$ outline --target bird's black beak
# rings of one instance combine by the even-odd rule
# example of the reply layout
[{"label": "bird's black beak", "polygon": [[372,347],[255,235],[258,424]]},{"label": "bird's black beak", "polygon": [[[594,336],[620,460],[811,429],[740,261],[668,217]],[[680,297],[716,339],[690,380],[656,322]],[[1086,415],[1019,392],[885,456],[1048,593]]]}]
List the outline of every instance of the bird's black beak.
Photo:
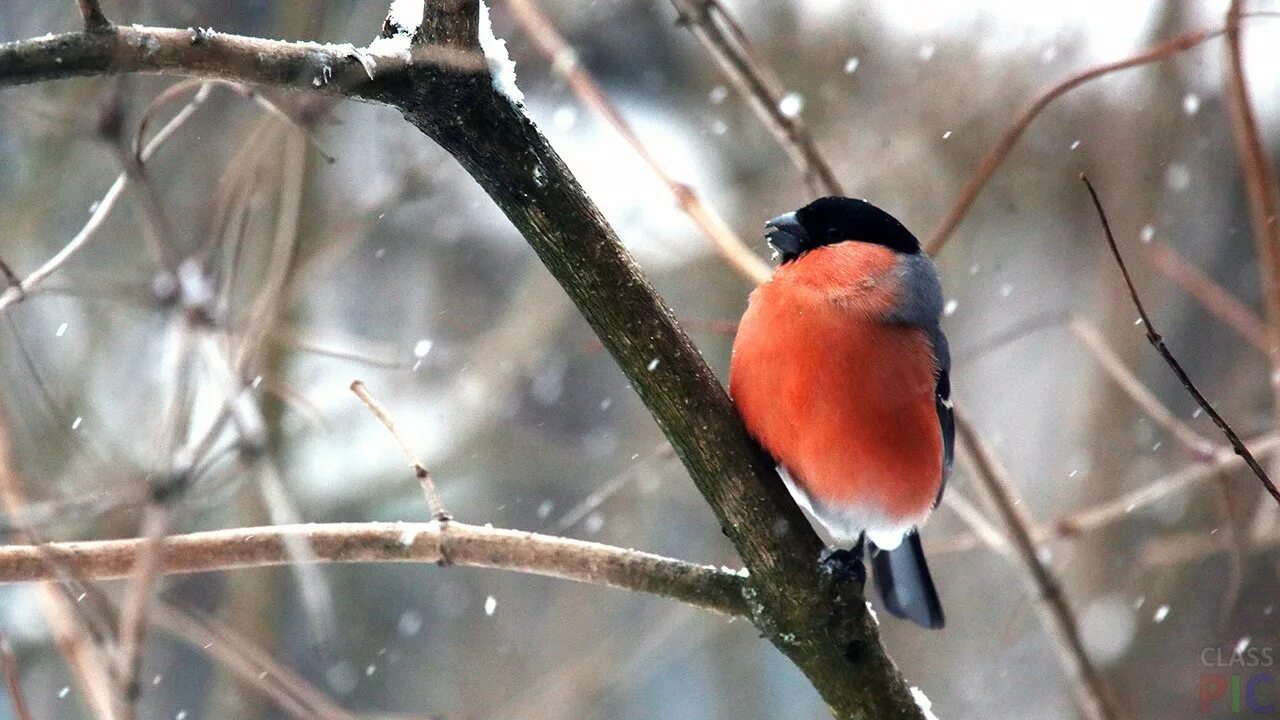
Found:
[{"label": "bird's black beak", "polygon": [[797,218],[793,211],[774,218],[766,224],[765,241],[783,263],[798,257],[811,244],[808,234]]}]

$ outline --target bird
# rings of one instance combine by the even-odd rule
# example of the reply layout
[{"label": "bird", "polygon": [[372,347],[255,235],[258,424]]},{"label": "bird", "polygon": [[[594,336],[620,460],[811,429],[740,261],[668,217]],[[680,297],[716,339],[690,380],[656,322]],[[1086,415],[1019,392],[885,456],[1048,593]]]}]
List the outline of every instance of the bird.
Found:
[{"label": "bird", "polygon": [[779,265],[751,294],[734,338],[728,390],[748,432],[773,459],[784,482],[828,548],[820,559],[828,568],[854,574],[865,584],[864,546],[881,601],[889,613],[927,628],[944,627],[943,608],[926,561],[918,530],[939,503],[952,466],[954,438],[948,341],[940,325],[944,301],[938,271],[914,235],[893,216],[863,199],[824,197],[767,222],[764,236]]}]

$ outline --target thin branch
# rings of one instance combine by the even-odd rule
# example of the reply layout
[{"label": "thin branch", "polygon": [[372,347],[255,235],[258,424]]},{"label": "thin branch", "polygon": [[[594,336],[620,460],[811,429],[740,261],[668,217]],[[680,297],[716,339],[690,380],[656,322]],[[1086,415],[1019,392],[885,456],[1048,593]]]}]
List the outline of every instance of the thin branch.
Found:
[{"label": "thin branch", "polygon": [[[1050,532],[1052,537],[1068,537],[1077,536],[1126,517],[1136,510],[1150,505],[1188,487],[1213,479],[1222,473],[1236,470],[1246,465],[1245,458],[1224,448],[1209,463],[1197,463],[1162,477],[1142,487],[1090,508],[1070,515],[1055,522]],[[1260,457],[1275,456],[1280,447],[1280,433],[1272,433],[1250,442],[1251,452]]]},{"label": "thin branch", "polygon": [[[93,716],[101,720],[113,720],[112,688],[107,672],[106,651],[97,640],[106,636],[105,621],[94,616],[94,604],[73,602],[63,590],[70,586],[55,582],[45,582],[37,585],[37,599],[54,638],[55,645],[70,669]],[[6,420],[0,412],[0,508],[18,530],[13,537],[20,542],[38,542],[27,521],[23,484],[11,461]],[[64,569],[51,562],[47,554],[41,554],[47,566],[62,581]]]},{"label": "thin branch", "polygon": [[[160,552],[160,573],[177,574],[287,565],[295,560],[287,549],[290,540],[309,544],[317,563],[371,563],[406,562],[502,569],[650,593],[729,615],[746,615],[748,606],[742,595],[745,578],[738,572],[580,540],[450,522],[446,533],[437,520],[426,523],[345,523],[255,527],[167,536]],[[146,539],[135,539],[45,544],[46,550],[87,580],[128,578]],[[56,576],[36,546],[12,545],[0,547],[0,583],[48,580]]]},{"label": "thin branch", "polygon": [[111,24],[103,12],[101,8],[99,0],[77,0],[77,5],[85,25],[85,30],[90,32],[106,30],[112,28]]},{"label": "thin branch", "polygon": [[[1266,336],[1273,404],[1273,422],[1280,428],[1280,220],[1276,194],[1276,176],[1263,143],[1246,76],[1242,45],[1242,27],[1243,3],[1239,0],[1231,0],[1226,19],[1226,38],[1227,60],[1226,67],[1227,103],[1234,141],[1247,193],[1250,217],[1261,281],[1268,332]],[[1275,487],[1265,480],[1269,492],[1280,502]],[[1273,459],[1272,468],[1280,473],[1280,463]]]},{"label": "thin branch", "polygon": [[1160,43],[1147,50],[1119,61],[1093,67],[1072,76],[1044,90],[1024,109],[1015,118],[1012,124],[984,156],[951,207],[925,245],[930,255],[939,253],[968,213],[977,197],[1025,131],[1044,109],[1056,99],[1073,89],[1092,80],[1111,73],[1143,65],[1163,59],[1195,47],[1224,33],[1223,28],[1188,32]]},{"label": "thin branch", "polygon": [[[1217,554],[1234,552],[1233,542],[1221,532],[1206,533],[1202,528],[1192,531],[1173,534],[1148,540],[1143,544],[1139,553],[1140,562],[1147,567],[1166,567],[1192,562],[1198,563]],[[1248,547],[1253,550],[1273,550],[1280,546],[1280,529],[1271,528],[1259,536],[1255,535],[1248,539]]]},{"label": "thin branch", "polygon": [[844,195],[836,175],[819,150],[806,125],[798,115],[784,112],[782,106],[784,95],[772,71],[760,61],[749,39],[720,0],[671,0],[683,24],[687,26],[719,66],[721,70],[742,96],[746,98],[764,125],[772,134],[810,185],[823,195]]},{"label": "thin branch", "polygon": [[727,262],[755,284],[768,279],[772,271],[768,264],[749,249],[715,210],[705,202],[691,186],[678,180],[666,170],[644,143],[619,110],[609,99],[593,76],[580,63],[576,52],[531,0],[509,0],[507,5],[537,46],[552,63],[552,70],[561,75],[579,100],[614,129],[659,178],[672,194],[681,210],[686,213],[710,240]]},{"label": "thin branch", "polygon": [[1182,421],[1130,370],[1108,344],[1100,332],[1091,324],[1081,318],[1073,318],[1069,325],[1073,333],[1090,352],[1107,373],[1156,425],[1168,433],[1191,453],[1192,457],[1199,461],[1212,460],[1220,446],[1209,440]]},{"label": "thin branch", "polygon": [[943,498],[943,503],[958,515],[971,529],[974,537],[980,543],[1012,560],[1016,560],[1012,547],[1001,532],[989,521],[983,513],[955,488],[950,488]]},{"label": "thin branch", "polygon": [[1255,312],[1215,282],[1196,266],[1186,260],[1169,246],[1159,241],[1154,241],[1151,246],[1150,259],[1155,269],[1197,301],[1206,311],[1233,329],[1245,340],[1264,353],[1270,353],[1267,327]]},{"label": "thin branch", "polygon": [[363,382],[355,379],[350,386],[351,391],[357,396],[376,419],[381,422],[399,446],[420,484],[433,517],[439,521],[446,521],[452,518],[447,510],[437,490],[433,477],[407,441],[399,431],[394,421],[386,410],[371,394]]},{"label": "thin branch", "polygon": [[962,460],[968,467],[972,485],[997,512],[1005,525],[1008,539],[1025,572],[1024,577],[1037,599],[1036,606],[1044,620],[1082,712],[1089,718],[1114,720],[1120,716],[1115,700],[1105,681],[1087,654],[1071,607],[1061,585],[1044,559],[1031,531],[1033,524],[1011,483],[1001,462],[965,418],[956,416],[957,434],[966,440],[960,446]]},{"label": "thin branch", "polygon": [[157,600],[151,614],[152,622],[223,665],[242,682],[273,702],[290,716],[302,720],[357,720],[358,716],[344,709],[317,688],[231,628],[210,617],[198,618]]},{"label": "thin branch", "polygon": [[1085,185],[1101,221],[1108,245],[1120,269],[1132,300],[1142,321],[1147,339],[1178,377],[1181,383],[1227,438],[1233,450],[1240,455],[1276,502],[1280,504],[1280,492],[1237,434],[1202,394],[1167,347],[1161,336],[1152,325],[1116,243],[1106,215],[1096,191],[1086,176],[1082,173],[1080,177]]},{"label": "thin branch", "polygon": [[408,57],[380,54],[348,44],[325,44],[264,39],[204,30],[115,25],[110,33],[66,33],[0,44],[0,85],[17,85],[76,77],[138,73],[164,74],[213,78],[347,96],[362,96],[367,89],[401,78],[406,70],[419,66],[431,66],[465,74],[487,73],[488,65],[480,51],[425,45],[416,47]]},{"label": "thin branch", "polygon": [[[87,245],[114,207],[125,189],[129,177],[128,173],[121,172],[105,194],[96,204],[87,222],[66,245],[47,261],[17,284],[11,284],[0,296],[0,312],[15,303],[23,300],[40,288],[47,279],[59,270]],[[208,96],[208,86],[202,85],[197,88],[193,97],[147,144],[140,155],[145,162],[189,119]],[[2,46],[0,46],[0,76],[3,76],[3,67]]]},{"label": "thin branch", "polygon": [[[1077,538],[1105,526],[1129,517],[1134,513],[1181,491],[1188,491],[1194,487],[1244,467],[1244,460],[1223,445],[1210,461],[1193,464],[1157,479],[1135,490],[1032,529],[1032,537],[1039,543]],[[960,534],[931,540],[931,552],[946,553],[968,551],[989,543],[976,528],[972,534]],[[1274,433],[1248,441],[1252,452],[1258,457],[1272,456],[1280,447],[1280,433]]]},{"label": "thin branch", "polygon": [[3,668],[4,681],[17,720],[33,720],[29,706],[26,702],[21,683],[21,678],[18,661],[8,640],[4,635],[0,632],[0,664]]}]

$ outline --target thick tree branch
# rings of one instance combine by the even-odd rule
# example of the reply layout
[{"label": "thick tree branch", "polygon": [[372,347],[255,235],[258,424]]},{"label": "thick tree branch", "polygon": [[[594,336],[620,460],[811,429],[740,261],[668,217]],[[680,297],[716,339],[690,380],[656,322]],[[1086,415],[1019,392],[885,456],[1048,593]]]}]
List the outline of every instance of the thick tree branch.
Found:
[{"label": "thick tree branch", "polygon": [[[760,449],[749,439],[723,388],[565,165],[517,104],[497,91],[488,75],[462,71],[454,64],[418,62],[386,71],[380,57],[372,81],[355,48],[289,43],[178,30],[122,31],[105,39],[79,33],[0,46],[0,85],[76,76],[128,72],[165,72],[321,90],[391,105],[455,156],[519,229],[601,338],[663,429],[751,573],[743,589],[746,611],[763,633],[806,674],[838,718],[889,720],[923,715],[880,643],[877,630],[857,584],[835,582],[816,562],[822,547]],[[474,58],[479,54],[477,0],[441,0],[427,4],[423,25],[414,36],[436,58]]]},{"label": "thick tree branch", "polygon": [[[241,528],[164,537],[159,560],[161,574],[177,574],[287,565],[297,561],[287,550],[290,540],[305,542],[317,561],[332,563],[368,563],[407,562],[503,569],[651,593],[731,615],[745,615],[747,610],[742,594],[743,578],[734,571],[678,561],[647,553],[578,540],[436,520],[428,523],[345,523]],[[147,538],[117,540],[0,546],[0,583],[56,580],[49,556],[83,579],[129,578]]]}]

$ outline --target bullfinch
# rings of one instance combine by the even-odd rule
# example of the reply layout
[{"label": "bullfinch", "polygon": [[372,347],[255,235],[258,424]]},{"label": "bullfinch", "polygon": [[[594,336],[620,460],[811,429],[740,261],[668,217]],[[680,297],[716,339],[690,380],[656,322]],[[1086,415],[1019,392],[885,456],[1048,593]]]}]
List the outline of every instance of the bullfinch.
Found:
[{"label": "bullfinch", "polygon": [[790,492],[834,551],[824,558],[865,580],[863,538],[867,540],[874,580],[888,612],[928,628],[941,628],[945,620],[916,529],[937,506],[952,465],[954,433],[950,396],[948,344],[940,326],[943,302],[938,272],[914,236],[894,217],[864,200],[827,196],[766,223],[766,240],[781,263],[769,280],[753,291],[734,340],[729,391],[751,435],[773,458]]}]

